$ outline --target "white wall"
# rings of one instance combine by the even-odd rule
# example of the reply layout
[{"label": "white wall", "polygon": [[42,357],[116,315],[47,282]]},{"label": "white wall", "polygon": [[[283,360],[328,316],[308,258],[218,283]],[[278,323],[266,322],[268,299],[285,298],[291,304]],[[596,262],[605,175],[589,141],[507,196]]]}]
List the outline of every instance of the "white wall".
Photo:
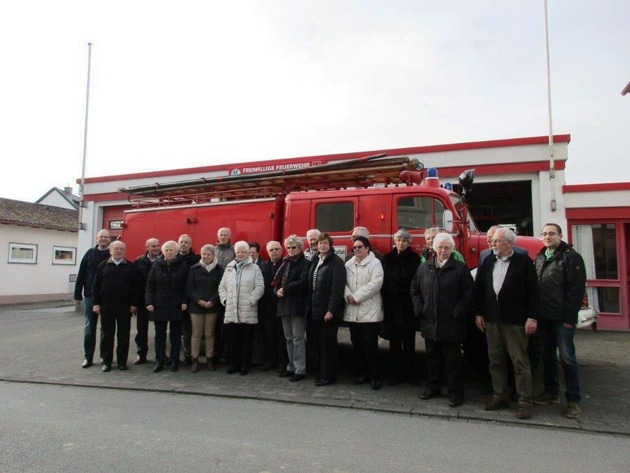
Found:
[{"label": "white wall", "polygon": [[[70,275],[78,273],[78,266],[83,255],[77,252],[75,265],[63,265],[53,264],[53,246],[72,247],[76,248],[78,244],[78,234],[74,232],[68,232],[13,225],[0,225],[0,302],[13,302],[10,297],[19,296],[35,296],[33,300],[45,300],[44,295],[55,295],[51,299],[56,299],[60,295],[70,295],[75,285],[69,282]],[[9,243],[21,243],[37,245],[37,263],[33,264],[8,263],[9,255]],[[29,300],[23,297],[20,301]]]}]

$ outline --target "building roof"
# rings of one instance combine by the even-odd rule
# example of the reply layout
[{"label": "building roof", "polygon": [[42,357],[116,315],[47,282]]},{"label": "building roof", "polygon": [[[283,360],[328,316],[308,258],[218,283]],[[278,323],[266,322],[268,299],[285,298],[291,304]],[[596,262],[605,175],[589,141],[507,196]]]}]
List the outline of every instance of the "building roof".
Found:
[{"label": "building roof", "polygon": [[67,187],[63,190],[57,187],[53,187],[36,201],[37,204],[41,203],[47,199],[51,194],[57,194],[70,204],[74,209],[78,209],[80,205],[81,200],[79,196],[73,195],[71,187]]},{"label": "building roof", "polygon": [[64,231],[77,232],[79,215],[78,210],[73,210],[57,207],[3,198],[0,198],[0,223],[5,224],[26,226]]}]

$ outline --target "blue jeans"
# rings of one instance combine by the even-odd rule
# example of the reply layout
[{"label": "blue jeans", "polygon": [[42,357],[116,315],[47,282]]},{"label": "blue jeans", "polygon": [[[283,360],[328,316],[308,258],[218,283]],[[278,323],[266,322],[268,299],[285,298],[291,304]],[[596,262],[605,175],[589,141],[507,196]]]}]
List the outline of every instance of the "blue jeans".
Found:
[{"label": "blue jeans", "polygon": [[85,314],[84,337],[84,346],[85,358],[90,361],[93,361],[96,344],[96,337],[98,321],[98,314],[93,312],[93,301],[91,297],[84,297]]},{"label": "blue jeans", "polygon": [[559,354],[566,388],[565,395],[567,402],[579,402],[581,399],[579,381],[579,366],[576,356],[574,342],[575,326],[566,329],[561,321],[547,320],[540,320],[539,327],[541,336],[543,360],[545,389],[549,392],[553,393],[557,393],[559,389],[558,374],[558,366],[557,353]]}]

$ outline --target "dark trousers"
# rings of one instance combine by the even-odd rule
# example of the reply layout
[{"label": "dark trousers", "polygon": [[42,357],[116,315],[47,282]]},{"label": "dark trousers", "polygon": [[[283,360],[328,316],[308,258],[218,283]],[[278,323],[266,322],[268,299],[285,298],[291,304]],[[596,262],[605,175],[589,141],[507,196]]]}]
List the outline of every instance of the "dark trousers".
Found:
[{"label": "dark trousers", "polygon": [[227,333],[229,342],[230,363],[230,367],[245,370],[250,369],[252,347],[255,324],[237,323],[229,323],[224,326]]},{"label": "dark trousers", "polygon": [[[443,374],[446,379],[449,393],[454,394],[459,394],[463,393],[463,373],[462,364],[461,342],[437,342],[425,338],[427,371],[427,387],[431,390],[438,391],[441,389]],[[442,365],[444,368],[444,374],[442,370]]]},{"label": "dark trousers", "polygon": [[142,357],[146,357],[148,353],[148,340],[149,318],[149,313],[145,307],[138,307],[138,311],[136,315],[136,323],[137,333],[135,337],[135,341],[137,348],[137,354]]},{"label": "dark trousers", "polygon": [[166,359],[165,351],[166,349],[166,343],[167,329],[170,323],[169,341],[170,339],[170,359],[172,366],[178,366],[179,362],[179,356],[181,345],[181,330],[182,324],[181,320],[173,320],[169,321],[154,321],[155,331],[155,340],[156,362],[160,363],[164,363]]},{"label": "dark trousers", "polygon": [[289,360],[286,354],[286,344],[282,327],[282,320],[276,316],[275,312],[270,312],[262,315],[259,319],[259,329],[263,333],[264,356],[264,363],[275,366],[281,363],[285,368]]},{"label": "dark trousers", "polygon": [[337,375],[338,353],[338,343],[337,336],[339,324],[334,320],[326,322],[322,319],[309,320],[310,332],[312,339],[308,341],[316,348],[319,364],[317,368],[318,376],[319,380],[335,381]]},{"label": "dark trousers", "polygon": [[182,328],[181,330],[183,342],[184,356],[189,358],[191,355],[191,343],[192,327],[190,314],[187,310],[182,313]]},{"label": "dark trousers", "polygon": [[380,380],[380,364],[378,358],[378,336],[380,329],[380,322],[372,323],[361,323],[353,322],[349,324],[354,360],[355,370],[356,376],[366,376],[375,381]]},{"label": "dark trousers", "polygon": [[391,367],[390,367],[392,378],[398,380],[406,380],[411,378],[413,363],[415,355],[415,348],[416,336],[415,327],[405,327],[393,326],[391,329],[389,345],[390,349],[390,359]]},{"label": "dark trousers", "polygon": [[116,352],[118,365],[126,365],[128,356],[130,340],[130,328],[131,322],[130,318],[129,307],[116,308],[101,306],[101,326],[102,334],[100,348],[104,364],[108,365],[112,365],[115,337],[117,342]]}]

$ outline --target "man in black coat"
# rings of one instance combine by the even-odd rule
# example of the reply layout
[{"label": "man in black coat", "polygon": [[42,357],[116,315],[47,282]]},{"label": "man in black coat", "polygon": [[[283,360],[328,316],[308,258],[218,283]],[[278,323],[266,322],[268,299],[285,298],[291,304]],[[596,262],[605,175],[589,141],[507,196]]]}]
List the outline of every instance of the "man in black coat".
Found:
[{"label": "man in black coat", "polygon": [[[200,256],[193,251],[192,246],[192,240],[190,236],[186,234],[181,234],[178,241],[179,248],[178,259],[186,263],[189,268],[193,266],[200,261]],[[188,310],[185,310],[182,315],[182,334],[184,354],[184,365],[188,366],[192,366],[191,345],[191,340],[192,328],[190,314]]]},{"label": "man in black coat", "polygon": [[92,290],[93,282],[95,273],[100,263],[108,259],[110,255],[108,249],[111,241],[109,231],[103,228],[97,234],[96,240],[97,245],[87,251],[81,261],[75,285],[74,296],[74,300],[78,306],[83,299],[85,308],[84,341],[84,360],[82,366],[84,368],[88,368],[93,365],[93,357],[96,345],[96,336],[98,320],[98,314],[94,313],[93,309]]},{"label": "man in black coat", "polygon": [[136,316],[137,324],[137,334],[135,338],[135,342],[137,346],[137,357],[133,364],[138,365],[146,363],[148,350],[148,343],[149,313],[146,308],[144,298],[145,288],[149,273],[153,265],[157,260],[161,253],[160,241],[156,238],[149,238],[146,243],[146,252],[135,260],[136,273],[138,278],[138,311]]},{"label": "man in black coat", "polygon": [[92,293],[95,313],[101,315],[102,336],[101,341],[101,351],[103,359],[103,372],[110,372],[113,360],[114,338],[117,334],[117,365],[120,370],[126,370],[129,349],[130,327],[130,318],[137,310],[137,276],[133,263],[125,258],[126,246],[122,241],[115,241],[110,245],[109,250],[111,257],[99,265],[95,274]]},{"label": "man in black coat", "polygon": [[579,365],[575,354],[574,337],[578,314],[585,291],[586,274],[583,258],[572,247],[562,240],[562,231],[559,225],[551,223],[544,226],[541,234],[544,246],[536,256],[536,271],[540,282],[542,315],[540,323],[540,331],[542,343],[545,391],[535,402],[539,404],[546,404],[558,401],[558,368],[557,353],[559,353],[564,377],[565,395],[567,406],[564,414],[567,418],[578,419],[581,414],[579,403],[581,399],[579,380]]},{"label": "man in black coat", "polygon": [[282,246],[280,242],[276,241],[269,241],[266,246],[267,252],[271,259],[262,262],[260,266],[263,275],[265,291],[263,296],[259,302],[259,316],[258,325],[262,330],[263,334],[264,354],[264,360],[260,370],[266,371],[276,367],[279,371],[284,371],[288,362],[288,358],[282,325],[282,320],[276,316],[277,308],[277,300],[272,283],[275,275],[282,261]]},{"label": "man in black coat", "polygon": [[528,256],[514,252],[513,247],[516,240],[516,234],[508,228],[501,228],[496,231],[492,241],[494,258],[488,257],[478,269],[476,281],[475,318],[476,325],[481,331],[486,333],[488,348],[489,366],[494,394],[483,406],[484,410],[495,410],[508,407],[507,370],[506,356],[509,355],[514,367],[517,392],[519,397],[517,417],[523,419],[531,417],[532,395],[532,377],[527,348],[529,336],[535,333],[539,316],[539,288],[533,264]]}]

